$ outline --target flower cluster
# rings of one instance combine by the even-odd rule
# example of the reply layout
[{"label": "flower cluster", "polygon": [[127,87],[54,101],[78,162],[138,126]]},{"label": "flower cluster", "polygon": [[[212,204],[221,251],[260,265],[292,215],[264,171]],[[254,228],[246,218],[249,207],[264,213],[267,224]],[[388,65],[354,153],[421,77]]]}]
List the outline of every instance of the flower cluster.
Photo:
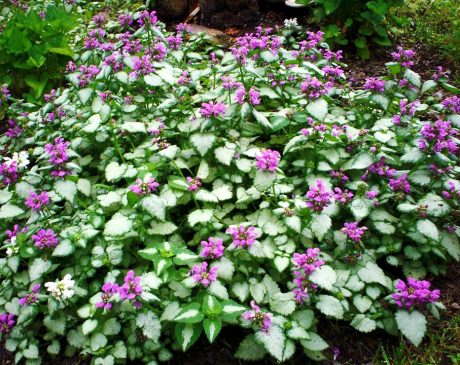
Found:
[{"label": "flower cluster", "polygon": [[41,285],[39,284],[35,284],[32,288],[31,293],[26,294],[26,295],[19,299],[19,304],[23,306],[30,305],[38,301],[38,299],[37,295],[39,292],[41,288]]},{"label": "flower cluster", "polygon": [[441,152],[445,151],[449,153],[456,154],[459,150],[458,144],[453,141],[450,137],[458,135],[458,131],[452,128],[451,122],[441,120],[437,120],[434,124],[430,123],[425,123],[422,128],[420,132],[423,137],[424,138],[418,141],[418,147],[423,151],[428,153],[435,152]]},{"label": "flower cluster", "polygon": [[14,315],[10,313],[1,313],[0,316],[0,332],[1,334],[5,334],[9,332],[15,324]]},{"label": "flower cluster", "polygon": [[38,249],[52,248],[56,247],[58,245],[59,241],[56,234],[55,233],[52,229],[40,229],[36,234],[31,237],[34,242],[34,244]]},{"label": "flower cluster", "polygon": [[49,282],[45,283],[45,286],[52,296],[56,298],[57,300],[62,301],[71,298],[74,294],[74,288],[75,282],[72,278],[70,274],[66,274],[61,280],[58,279],[54,282]]},{"label": "flower cluster", "polygon": [[[251,87],[248,93],[242,84],[238,84],[240,85],[236,91],[235,96],[236,94],[236,102],[240,104],[243,104],[247,97],[251,105],[258,105],[261,103],[260,94],[254,87]],[[228,81],[227,84],[228,86]]]},{"label": "flower cluster", "polygon": [[398,280],[395,286],[397,292],[391,295],[395,303],[398,307],[403,308],[410,309],[417,305],[420,305],[437,301],[440,297],[440,290],[436,289],[434,290],[430,290],[431,285],[429,281],[423,280],[418,280],[408,277],[407,279],[407,283],[402,280]]},{"label": "flower cluster", "polygon": [[257,305],[253,299],[250,303],[252,309],[251,311],[247,311],[242,314],[242,319],[255,323],[259,330],[268,333],[271,325],[271,313],[263,313],[258,305]]},{"label": "flower cluster", "polygon": [[256,166],[258,169],[267,171],[274,172],[278,166],[280,159],[280,155],[278,151],[270,150],[272,149],[265,149],[260,151],[260,153],[256,155]]},{"label": "flower cluster", "polygon": [[208,287],[211,283],[217,280],[217,275],[218,267],[216,266],[211,267],[208,272],[208,263],[206,262],[202,262],[201,265],[194,265],[190,273],[190,274],[193,279],[195,283],[201,283],[204,287]]},{"label": "flower cluster", "polygon": [[415,56],[415,51],[410,49],[405,50],[400,46],[399,45],[396,52],[392,52],[391,55],[394,61],[398,62],[404,67],[410,68],[414,65],[414,61],[413,60]]},{"label": "flower cluster", "polygon": [[95,306],[98,308],[100,308],[108,310],[112,309],[112,304],[111,300],[114,295],[118,293],[119,288],[118,284],[109,282],[105,282],[101,289],[102,289],[103,293],[101,295],[101,301],[96,303]]},{"label": "flower cluster", "polygon": [[324,83],[315,77],[310,77],[312,76],[307,75],[305,81],[301,82],[300,89],[302,93],[306,94],[309,99],[317,99],[323,95],[328,93],[332,87],[331,83],[329,82]]},{"label": "flower cluster", "polygon": [[294,296],[298,303],[300,304],[308,300],[309,296],[309,290],[313,290],[317,288],[316,284],[312,283],[309,277],[314,271],[324,265],[324,261],[319,258],[319,254],[320,252],[319,248],[308,248],[306,252],[302,254],[294,253],[293,259],[295,268],[294,273],[294,283],[296,284],[296,288],[293,290]]},{"label": "flower cluster", "polygon": [[149,177],[147,177],[144,182],[142,179],[136,179],[136,184],[129,186],[129,190],[135,193],[136,195],[141,196],[147,195],[151,193],[156,191],[160,184],[156,182],[155,178]]},{"label": "flower cluster", "polygon": [[68,159],[68,153],[67,149],[70,143],[66,141],[61,137],[56,137],[54,143],[55,144],[49,143],[45,145],[45,150],[50,157],[49,162],[54,166],[50,174],[55,178],[62,178],[71,172],[64,166]]},{"label": "flower cluster", "polygon": [[365,83],[363,87],[367,90],[378,93],[383,93],[385,89],[385,81],[375,77],[369,77],[371,78],[367,78]]},{"label": "flower cluster", "polygon": [[223,256],[224,252],[223,240],[221,239],[216,238],[212,237],[208,237],[208,241],[201,241],[202,250],[201,253],[201,257],[205,258],[214,259],[219,258]]},{"label": "flower cluster", "polygon": [[227,228],[226,233],[232,235],[233,239],[233,244],[237,247],[246,248],[246,247],[250,248],[256,240],[257,236],[255,231],[255,227],[251,226],[246,229],[243,225],[235,226]]},{"label": "flower cluster", "polygon": [[316,186],[313,185],[309,187],[309,191],[306,194],[307,199],[306,203],[307,207],[316,212],[320,212],[326,208],[333,200],[333,195],[332,191],[327,190],[323,183],[319,178],[316,182]]},{"label": "flower cluster", "polygon": [[368,228],[364,226],[360,227],[358,226],[358,222],[346,222],[341,230],[345,235],[353,241],[355,242],[359,242],[361,238],[367,229]]},{"label": "flower cluster", "polygon": [[198,176],[194,178],[193,178],[189,176],[188,175],[186,179],[189,185],[188,188],[189,191],[194,192],[198,191],[201,186],[202,185],[201,180]]},{"label": "flower cluster", "polygon": [[220,101],[215,103],[211,101],[211,102],[207,103],[203,103],[200,110],[201,115],[205,118],[211,118],[212,116],[217,117],[224,114],[226,110],[226,107],[224,103],[220,102]]},{"label": "flower cluster", "polygon": [[50,199],[49,194],[45,191],[43,191],[39,194],[34,191],[31,191],[25,201],[25,205],[34,211],[39,211],[44,207],[50,204]]}]

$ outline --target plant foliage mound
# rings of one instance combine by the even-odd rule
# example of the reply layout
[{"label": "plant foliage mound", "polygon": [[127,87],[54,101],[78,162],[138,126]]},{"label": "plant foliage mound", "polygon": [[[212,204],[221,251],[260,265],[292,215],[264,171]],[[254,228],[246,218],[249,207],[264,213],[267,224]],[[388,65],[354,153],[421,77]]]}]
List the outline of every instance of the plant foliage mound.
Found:
[{"label": "plant foliage mound", "polygon": [[339,53],[330,52],[319,33],[308,33],[294,26],[278,30],[262,29],[238,39],[229,51],[214,45],[202,34],[190,34],[186,25],[179,25],[175,33],[167,33],[153,12],[121,13],[118,22],[97,14],[88,30],[79,56],[67,65],[69,86],[49,92],[41,109],[12,98],[3,85],[2,107],[9,107],[10,121],[0,143],[6,154],[1,165],[0,215],[4,242],[0,266],[0,330],[7,349],[29,364],[39,364],[44,357],[87,355],[96,364],[124,363],[128,359],[150,364],[172,359],[174,351],[187,351],[202,335],[213,343],[224,326],[240,326],[242,340],[234,355],[244,360],[257,360],[269,354],[281,362],[290,358],[297,350],[318,361],[329,346],[315,326],[325,318],[347,322],[359,332],[386,331],[393,336],[401,334],[419,346],[427,327],[426,313],[439,317],[440,293],[423,277],[445,273],[447,260],[460,258],[459,229],[458,133],[460,105],[458,97],[445,93],[458,91],[441,75],[424,82],[411,70],[413,53],[399,49],[385,79],[371,78],[357,90],[346,83]]}]

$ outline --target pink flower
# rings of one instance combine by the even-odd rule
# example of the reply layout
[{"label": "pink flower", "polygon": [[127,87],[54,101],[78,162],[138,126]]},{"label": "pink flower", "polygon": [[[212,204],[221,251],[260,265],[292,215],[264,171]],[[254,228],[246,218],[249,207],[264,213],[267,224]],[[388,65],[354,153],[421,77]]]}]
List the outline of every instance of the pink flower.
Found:
[{"label": "pink flower", "polygon": [[341,230],[344,233],[353,241],[357,243],[358,242],[359,242],[362,236],[367,229],[368,228],[364,226],[362,227],[358,227],[358,222],[346,222]]},{"label": "pink flower", "polygon": [[429,281],[421,280],[419,281],[415,279],[408,277],[407,280],[407,284],[402,280],[398,280],[395,286],[397,292],[391,295],[396,305],[401,308],[411,309],[413,306],[427,303],[431,303],[437,301],[440,297],[440,290],[430,290],[431,285]]},{"label": "pink flower", "polygon": [[250,303],[252,311],[247,311],[242,314],[242,319],[253,322],[258,326],[261,331],[268,333],[271,325],[271,313],[263,313],[258,305],[257,306],[253,299]]},{"label": "pink flower", "polygon": [[45,190],[39,194],[33,191],[31,191],[25,201],[25,205],[30,208],[34,211],[39,211],[45,206],[49,205],[50,203],[50,199],[48,194]]},{"label": "pink flower", "polygon": [[233,236],[233,244],[237,247],[245,248],[246,247],[251,247],[257,237],[255,230],[255,227],[251,226],[246,229],[242,224],[238,227],[236,226],[228,228],[225,232]]},{"label": "pink flower", "polygon": [[124,279],[124,284],[117,288],[119,296],[123,300],[128,300],[132,302],[134,307],[138,310],[142,305],[139,299],[140,294],[141,296],[143,289],[140,285],[141,276],[135,276],[134,271],[130,270],[126,275]]},{"label": "pink flower", "polygon": [[18,300],[19,304],[23,306],[30,305],[38,301],[38,299],[37,295],[40,290],[41,286],[40,284],[35,284],[32,288],[32,289],[31,293],[26,294],[26,295]]},{"label": "pink flower", "polygon": [[102,287],[103,294],[102,292],[101,297],[101,301],[94,305],[98,308],[102,308],[108,310],[112,309],[112,304],[110,301],[113,296],[117,293],[118,293],[119,288],[118,284],[109,282],[106,282]]},{"label": "pink flower", "polygon": [[332,202],[333,196],[332,191],[327,191],[323,184],[322,180],[318,179],[315,186],[310,186],[308,191],[306,195],[307,199],[306,205],[311,209],[316,212],[321,212],[325,208]]},{"label": "pink flower", "polygon": [[267,171],[274,172],[278,166],[280,160],[280,156],[279,152],[274,150],[268,149],[264,149],[260,151],[260,154],[257,154],[256,157],[257,162],[256,165],[258,169]]},{"label": "pink flower", "polygon": [[367,78],[365,83],[364,85],[364,89],[374,92],[381,93],[385,92],[384,91],[385,85],[385,81],[382,80],[378,78],[372,77],[368,78]]},{"label": "pink flower", "polygon": [[36,234],[31,237],[34,241],[34,245],[39,249],[52,248],[56,247],[58,245],[59,241],[56,234],[55,233],[52,229],[40,229]]},{"label": "pink flower", "polygon": [[188,189],[189,191],[194,192],[198,191],[202,184],[200,179],[198,176],[194,178],[193,178],[189,176],[186,179],[189,184]]},{"label": "pink flower", "polygon": [[201,283],[204,287],[208,287],[212,282],[216,281],[218,268],[217,266],[212,267],[209,271],[210,272],[207,271],[208,263],[206,262],[202,262],[201,266],[199,265],[195,265],[192,269],[190,273],[190,274],[195,282],[196,283]]},{"label": "pink flower", "polygon": [[354,194],[347,189],[343,190],[337,187],[335,188],[334,189],[334,194],[333,192],[334,198],[335,200],[343,204],[344,205],[352,200],[354,196]]},{"label": "pink flower", "polygon": [[129,191],[130,190],[135,193],[139,196],[144,196],[156,191],[160,184],[154,180],[156,179],[154,178],[149,178],[144,182],[140,179],[136,179],[136,184],[129,187]]},{"label": "pink flower", "polygon": [[212,116],[216,117],[224,114],[226,110],[226,105],[221,102],[220,101],[216,103],[212,102],[207,103],[203,103],[201,108],[200,111],[201,115],[206,118],[211,118]]},{"label": "pink flower", "polygon": [[201,244],[203,248],[201,252],[201,257],[206,258],[214,259],[222,257],[224,252],[223,240],[221,239],[216,238],[212,237],[208,237],[208,241],[201,241]]},{"label": "pink flower", "polygon": [[9,333],[11,329],[15,324],[14,315],[9,313],[3,313],[1,314],[0,315],[0,333],[3,334]]}]

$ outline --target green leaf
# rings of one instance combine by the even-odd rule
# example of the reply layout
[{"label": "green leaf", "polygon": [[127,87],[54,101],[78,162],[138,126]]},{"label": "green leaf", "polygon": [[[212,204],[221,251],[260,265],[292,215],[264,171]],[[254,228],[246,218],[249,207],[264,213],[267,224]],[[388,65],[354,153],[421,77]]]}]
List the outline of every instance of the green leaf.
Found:
[{"label": "green leaf", "polygon": [[55,182],[54,188],[55,192],[61,197],[67,200],[71,203],[75,202],[74,201],[75,196],[77,193],[77,186],[73,181],[65,180],[59,180]]},{"label": "green leaf", "polygon": [[[216,139],[216,137],[212,134],[195,134],[190,137],[190,141],[200,154],[202,156],[204,156],[213,145]],[[199,177],[203,178],[207,177],[201,176]]]},{"label": "green leaf", "polygon": [[371,332],[376,329],[377,325],[376,321],[367,317],[363,314],[358,314],[353,317],[353,319],[350,323],[350,325],[354,327],[356,329],[361,332],[367,333]]},{"label": "green leaf", "polygon": [[316,307],[319,311],[328,316],[334,317],[338,319],[342,319],[344,314],[343,308],[339,300],[333,296],[327,295],[319,295],[317,304],[316,302]]},{"label": "green leaf", "polygon": [[439,241],[439,232],[437,227],[434,223],[427,219],[417,220],[416,226],[417,230],[423,235],[435,241]]},{"label": "green leaf", "polygon": [[319,121],[323,121],[326,116],[328,112],[328,103],[323,99],[321,98],[316,100],[312,101],[307,105],[306,110],[313,118]]},{"label": "green leaf", "polygon": [[261,360],[267,353],[264,347],[256,340],[254,335],[250,334],[245,337],[239,345],[238,349],[235,353],[235,357],[242,360],[251,361]]},{"label": "green leaf", "polygon": [[7,49],[6,49],[8,53],[12,53],[17,55],[23,53],[27,52],[32,46],[32,44],[27,35],[27,34],[21,31],[17,27],[13,27],[7,39],[6,43]]},{"label": "green leaf", "polygon": [[387,282],[386,277],[383,271],[376,263],[370,261],[366,263],[365,267],[358,270],[357,274],[358,276],[363,282],[368,283],[378,283],[384,286],[387,286]]},{"label": "green leaf", "polygon": [[416,346],[419,346],[426,332],[426,328],[427,322],[425,317],[423,314],[416,310],[409,312],[405,310],[398,310],[395,315],[395,317],[398,328],[404,336]]},{"label": "green leaf", "polygon": [[313,213],[312,216],[311,229],[312,231],[318,239],[321,242],[324,236],[329,230],[332,224],[332,220],[331,219],[327,214],[323,213]]},{"label": "green leaf", "polygon": [[271,130],[272,128],[272,126],[267,118],[260,112],[253,108],[252,113],[258,123],[259,124],[264,127]]},{"label": "green leaf", "polygon": [[35,92],[33,94],[36,99],[40,98],[42,94],[49,79],[48,74],[44,73],[39,76],[35,74],[28,74],[24,79],[25,83]]},{"label": "green leaf", "polygon": [[41,258],[35,258],[28,268],[29,276],[31,281],[34,281],[42,277],[42,275],[46,273],[50,269],[52,265],[50,261],[46,261]]},{"label": "green leaf", "polygon": [[82,331],[83,335],[87,336],[88,334],[93,332],[96,328],[98,324],[98,321],[95,319],[88,319],[83,323],[82,327]]},{"label": "green leaf", "polygon": [[181,348],[184,352],[190,348],[198,339],[200,335],[203,328],[201,324],[194,324],[178,323],[175,328],[175,333],[177,341]]},{"label": "green leaf", "polygon": [[206,335],[210,343],[213,343],[216,338],[218,335],[222,327],[222,321],[218,319],[212,319],[206,318],[203,322],[203,327]]},{"label": "green leaf", "polygon": [[283,361],[283,354],[284,352],[286,339],[284,333],[280,327],[276,325],[272,324],[268,332],[259,331],[255,334],[256,340],[264,346],[265,350],[269,353],[279,361]]},{"label": "green leaf", "polygon": [[199,303],[194,302],[188,305],[181,309],[181,310],[178,314],[174,319],[174,321],[178,322],[191,324],[193,323],[197,323],[202,321],[204,317],[201,311],[201,307]]},{"label": "green leaf", "polygon": [[337,281],[337,275],[331,267],[327,265],[323,265],[312,273],[309,278],[312,282],[316,284],[320,287],[330,291],[333,290],[333,286]]},{"label": "green leaf", "polygon": [[213,216],[213,211],[209,209],[199,209],[190,213],[187,218],[189,223],[192,227],[199,223],[201,223],[210,222]]},{"label": "green leaf", "polygon": [[8,204],[4,204],[0,209],[0,219],[8,219],[16,217],[24,213],[23,209],[15,205]]},{"label": "green leaf", "polygon": [[310,339],[301,341],[302,346],[306,349],[313,351],[322,351],[328,348],[329,346],[324,340],[324,339],[314,332],[308,332]]}]

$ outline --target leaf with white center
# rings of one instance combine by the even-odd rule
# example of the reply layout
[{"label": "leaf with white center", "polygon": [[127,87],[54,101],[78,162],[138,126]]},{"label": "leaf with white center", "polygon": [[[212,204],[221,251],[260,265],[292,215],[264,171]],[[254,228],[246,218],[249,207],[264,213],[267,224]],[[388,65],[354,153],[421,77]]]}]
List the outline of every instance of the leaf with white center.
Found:
[{"label": "leaf with white center", "polygon": [[71,241],[67,239],[65,239],[60,242],[54,249],[52,253],[52,256],[61,257],[68,256],[73,253],[75,248],[74,247]]},{"label": "leaf with white center", "polygon": [[105,225],[103,234],[106,236],[121,236],[126,234],[131,231],[132,226],[133,222],[128,218],[120,213],[116,213]]},{"label": "leaf with white center", "polygon": [[286,338],[282,329],[277,325],[272,324],[269,329],[268,333],[262,331],[258,331],[255,335],[257,341],[262,344],[267,351],[269,353],[279,361],[283,361],[283,356],[285,345]]},{"label": "leaf with white center", "polygon": [[77,192],[77,186],[73,181],[63,180],[59,180],[55,182],[54,188],[55,192],[61,197],[67,200],[71,203],[73,203],[75,196]]},{"label": "leaf with white center", "polygon": [[5,190],[0,190],[0,204],[4,204],[6,203],[12,198],[13,194],[12,192]]},{"label": "leaf with white center", "polygon": [[426,169],[422,169],[414,172],[409,175],[408,176],[408,180],[413,183],[418,185],[425,186],[429,185],[432,181],[432,177],[430,172]]},{"label": "leaf with white center", "polygon": [[147,131],[144,123],[138,122],[124,122],[120,127],[121,129],[126,131],[130,133],[146,133]]},{"label": "leaf with white center", "polygon": [[122,199],[120,195],[115,192],[112,191],[106,194],[100,195],[97,198],[103,208],[113,208],[120,204]]},{"label": "leaf with white center", "polygon": [[121,165],[114,161],[112,161],[107,165],[105,170],[105,174],[107,181],[111,182],[119,180],[123,175],[125,172],[127,168],[127,166],[123,164],[124,165]]},{"label": "leaf with white center", "polygon": [[170,222],[163,222],[165,223],[159,222],[154,222],[156,223],[152,223],[152,228],[148,230],[148,233],[154,235],[160,235],[164,236],[169,235],[176,231],[177,227],[174,223]]},{"label": "leaf with white center", "polygon": [[357,274],[358,276],[363,282],[368,283],[378,283],[384,286],[388,286],[387,281],[385,275],[383,271],[376,263],[370,261],[366,263],[365,267],[358,270]]},{"label": "leaf with white center", "polygon": [[384,234],[390,235],[394,233],[396,230],[396,229],[392,224],[385,222],[373,222],[375,229]]},{"label": "leaf with white center", "polygon": [[308,332],[308,334],[310,338],[307,340],[302,340],[301,343],[304,348],[313,351],[322,351],[328,348],[329,346],[324,340],[324,339],[314,332]]},{"label": "leaf with white center", "polygon": [[174,319],[179,313],[181,311],[179,302],[170,302],[165,308],[160,318],[161,321],[173,321]]},{"label": "leaf with white center", "polygon": [[162,199],[156,195],[152,194],[148,196],[143,198],[141,202],[142,207],[146,211],[152,216],[162,221],[164,221],[165,217],[165,208],[166,208]]},{"label": "leaf with white center", "polygon": [[213,211],[210,209],[199,209],[190,213],[187,218],[189,223],[192,227],[199,223],[203,223],[210,222],[213,216]]},{"label": "leaf with white center", "polygon": [[175,328],[175,333],[177,341],[184,352],[192,346],[200,336],[202,329],[202,324],[192,324],[178,323]]},{"label": "leaf with white center", "polygon": [[400,212],[407,213],[408,213],[412,212],[418,208],[418,206],[413,204],[407,203],[402,203],[398,205],[397,208]]},{"label": "leaf with white center", "polygon": [[196,175],[201,179],[206,179],[209,175],[210,171],[208,163],[204,160],[203,159],[200,163],[198,170]]},{"label": "leaf with white center", "polygon": [[8,219],[16,217],[24,213],[23,209],[15,205],[9,204],[4,204],[0,209],[0,219]]},{"label": "leaf with white center", "polygon": [[387,110],[389,102],[388,98],[383,95],[379,94],[374,94],[371,96],[371,100],[378,104],[378,105],[382,107],[383,110]]},{"label": "leaf with white center", "polygon": [[324,236],[327,232],[328,232],[331,227],[332,223],[331,219],[327,214],[321,213],[313,213],[312,216],[311,229],[312,231],[318,239],[321,242]]},{"label": "leaf with white center", "polygon": [[350,324],[352,326],[359,331],[364,333],[368,333],[371,332],[376,329],[377,325],[376,321],[367,317],[363,314],[356,314]]},{"label": "leaf with white center", "polygon": [[424,82],[421,89],[421,93],[423,94],[427,92],[427,91],[432,89],[436,87],[437,85],[437,83],[433,80],[428,80]]},{"label": "leaf with white center", "polygon": [[98,324],[98,321],[95,319],[88,319],[83,323],[82,327],[82,331],[83,335],[87,336],[87,335],[95,330]]},{"label": "leaf with white center", "polygon": [[360,152],[350,160],[345,163],[343,167],[344,170],[361,169],[365,169],[371,165],[374,162],[372,157],[369,153],[365,152]]},{"label": "leaf with white center", "polygon": [[405,73],[404,74],[404,78],[408,80],[410,83],[418,88],[420,88],[421,84],[421,79],[420,75],[419,75],[410,69],[406,69]]},{"label": "leaf with white center", "polygon": [[342,319],[344,314],[344,310],[339,300],[333,296],[327,295],[319,295],[318,300],[316,304],[316,308],[325,315],[333,317],[338,319]]},{"label": "leaf with white center", "polygon": [[297,216],[293,216],[289,217],[286,217],[285,220],[284,219],[286,225],[294,231],[298,233],[302,232],[301,231],[301,221],[299,217]]},{"label": "leaf with white center", "polygon": [[267,290],[265,285],[261,283],[253,283],[255,284],[250,284],[250,292],[252,296],[253,299],[258,303],[264,302],[263,301],[265,296],[266,290]]},{"label": "leaf with white center", "polygon": [[445,202],[443,198],[437,195],[432,193],[428,193],[425,197],[418,202],[419,205],[427,206],[427,212],[430,216],[439,217],[444,216],[450,212],[450,205]]},{"label": "leaf with white center", "polygon": [[286,257],[277,256],[276,258],[275,256],[274,262],[275,266],[280,273],[284,271],[289,265],[290,260]]},{"label": "leaf with white center", "polygon": [[148,74],[150,75],[145,75],[144,78],[145,83],[149,86],[156,86],[154,87],[160,86],[164,84],[163,80],[158,76],[154,74]]},{"label": "leaf with white center", "polygon": [[174,257],[174,262],[178,265],[188,264],[198,259],[199,256],[192,251],[191,251],[187,249],[180,249],[176,251],[176,255]]},{"label": "leaf with white center", "polygon": [[373,202],[369,199],[361,198],[356,198],[350,203],[349,207],[355,218],[358,222],[362,220],[364,218],[368,216],[373,206]]},{"label": "leaf with white center", "polygon": [[233,195],[232,190],[232,186],[227,184],[225,184],[213,190],[212,193],[213,194],[216,196],[219,201],[223,201],[227,200],[232,199]]},{"label": "leaf with white center", "polygon": [[156,314],[154,314],[151,310],[146,313],[139,313],[136,319],[136,323],[137,327],[142,328],[142,334],[157,344],[161,334],[161,324]]},{"label": "leaf with white center", "polygon": [[208,288],[208,292],[216,296],[221,299],[225,299],[224,300],[228,299],[228,293],[226,287],[219,281],[214,281]]},{"label": "leaf with white center", "polygon": [[216,137],[212,134],[195,134],[190,137],[190,141],[200,154],[202,156],[204,156],[209,150],[213,145],[216,139]]},{"label": "leaf with white center", "polygon": [[216,195],[209,191],[204,189],[200,189],[199,191],[195,193],[195,196],[197,200],[207,202],[212,202],[217,203],[218,201],[218,199]]},{"label": "leaf with white center", "polygon": [[67,336],[67,340],[69,344],[76,348],[82,348],[87,340],[87,337],[79,331],[73,329],[68,332]]},{"label": "leaf with white center", "polygon": [[[156,74],[158,74],[161,78],[163,80],[169,84],[171,85],[175,85],[177,80],[176,79],[173,74],[173,69],[171,68],[163,68],[156,70]],[[190,53],[187,55],[190,56]]]},{"label": "leaf with white center", "polygon": [[47,273],[50,268],[51,268],[52,264],[50,261],[46,261],[41,258],[35,258],[32,263],[29,267],[28,269],[30,281],[34,281],[42,277],[43,274]]},{"label": "leaf with white center", "polygon": [[421,160],[425,156],[420,149],[416,147],[412,147],[410,150],[403,155],[401,156],[400,160],[401,162],[410,163],[415,163]]},{"label": "leaf with white center", "polygon": [[255,335],[251,334],[246,336],[240,344],[235,354],[235,357],[242,360],[250,361],[254,361],[262,359],[266,355],[266,351],[264,347],[255,340]]},{"label": "leaf with white center", "polygon": [[77,93],[80,100],[83,105],[84,105],[88,102],[91,97],[93,93],[93,89],[91,88],[86,88],[79,90]]},{"label": "leaf with white center", "polygon": [[256,173],[254,181],[254,186],[257,190],[262,192],[268,190],[273,184],[276,180],[278,175],[274,172],[265,171],[261,170],[257,170]]},{"label": "leaf with white center", "polygon": [[245,282],[235,282],[232,286],[231,290],[240,301],[243,302],[246,300],[249,295],[249,284]]},{"label": "leaf with white center", "polygon": [[93,351],[97,351],[107,345],[107,338],[101,333],[97,332],[92,335],[91,338],[90,343],[92,352]]},{"label": "leaf with white center", "polygon": [[233,319],[237,317],[246,310],[246,308],[232,300],[226,300],[222,302],[222,316],[226,319],[232,318]]},{"label": "leaf with white center", "polygon": [[306,340],[310,339],[310,337],[308,333],[303,327],[297,326],[287,331],[287,336],[290,338],[300,340]]},{"label": "leaf with white center", "polygon": [[204,317],[201,311],[201,307],[199,303],[191,303],[182,309],[174,319],[174,321],[184,323],[197,323],[202,321]]},{"label": "leaf with white center", "polygon": [[271,130],[272,128],[272,124],[271,126],[270,122],[266,116],[260,112],[255,109],[253,109],[252,112],[253,115],[258,124],[259,124],[264,127]]},{"label": "leaf with white center", "polygon": [[234,158],[234,156],[235,150],[224,147],[219,147],[214,150],[214,152],[215,156],[218,161],[227,166],[229,166]]},{"label": "leaf with white center", "polygon": [[358,312],[364,313],[370,309],[372,305],[372,301],[369,297],[358,294],[353,297],[353,303],[355,307],[360,311]]},{"label": "leaf with white center", "polygon": [[22,351],[22,355],[23,354],[25,358],[30,359],[37,359],[39,355],[39,351],[37,346],[33,344],[30,344],[27,348]]},{"label": "leaf with white center", "polygon": [[328,103],[323,99],[321,98],[316,100],[309,102],[306,108],[306,111],[315,119],[321,121],[323,121],[326,116],[328,112]]},{"label": "leaf with white center", "polygon": [[441,244],[446,250],[452,258],[453,258],[458,262],[460,259],[460,245],[458,237],[456,235],[445,232],[444,231],[441,235],[440,242]]},{"label": "leaf with white center", "polygon": [[206,336],[211,344],[212,343],[213,343],[220,331],[222,327],[222,321],[218,319],[214,319],[206,318],[203,322],[203,326]]},{"label": "leaf with white center", "polygon": [[118,318],[109,318],[104,324],[102,329],[102,333],[107,336],[110,336],[118,334],[121,330],[121,326],[117,319]]},{"label": "leaf with white center", "polygon": [[294,312],[296,307],[296,303],[295,302],[293,292],[283,293],[280,292],[273,295],[269,300],[270,308],[273,311],[279,313],[283,315],[288,315]]},{"label": "leaf with white center", "polygon": [[79,191],[86,196],[89,196],[91,192],[91,185],[90,181],[86,179],[80,178],[77,183],[77,187],[78,191]]},{"label": "leaf with white center", "polygon": [[89,133],[93,133],[97,131],[102,121],[100,114],[95,114],[88,118],[86,125],[82,128],[82,132]]},{"label": "leaf with white center", "polygon": [[426,328],[427,322],[425,317],[423,314],[416,310],[409,312],[405,310],[398,310],[395,315],[395,317],[398,328],[401,332],[409,341],[416,346],[419,346],[426,332]]},{"label": "leaf with white center", "polygon": [[120,71],[116,73],[115,74],[116,79],[120,81],[120,82],[125,84],[128,83],[129,78],[127,73],[123,71]]},{"label": "leaf with white center", "polygon": [[323,265],[312,273],[309,278],[312,282],[316,284],[320,287],[330,291],[333,290],[333,286],[337,281],[337,275],[331,267],[327,265]]},{"label": "leaf with white center", "polygon": [[284,148],[283,153],[284,155],[292,150],[294,150],[294,146],[295,147],[302,143],[305,143],[306,139],[305,140],[305,136],[301,135],[297,135],[288,141]]},{"label": "leaf with white center", "polygon": [[66,327],[66,317],[61,314],[56,316],[50,317],[52,316],[47,316],[45,317],[43,322],[46,327],[51,331],[60,335],[64,335]]},{"label": "leaf with white center", "polygon": [[417,230],[423,235],[428,238],[433,239],[431,240],[438,241],[439,239],[439,232],[437,227],[434,223],[427,219],[422,219],[417,221],[416,226]]},{"label": "leaf with white center", "polygon": [[221,259],[214,264],[211,265],[211,267],[216,266],[218,267],[217,275],[218,277],[229,281],[232,279],[235,268],[233,262],[229,259],[227,257],[223,256]]}]

